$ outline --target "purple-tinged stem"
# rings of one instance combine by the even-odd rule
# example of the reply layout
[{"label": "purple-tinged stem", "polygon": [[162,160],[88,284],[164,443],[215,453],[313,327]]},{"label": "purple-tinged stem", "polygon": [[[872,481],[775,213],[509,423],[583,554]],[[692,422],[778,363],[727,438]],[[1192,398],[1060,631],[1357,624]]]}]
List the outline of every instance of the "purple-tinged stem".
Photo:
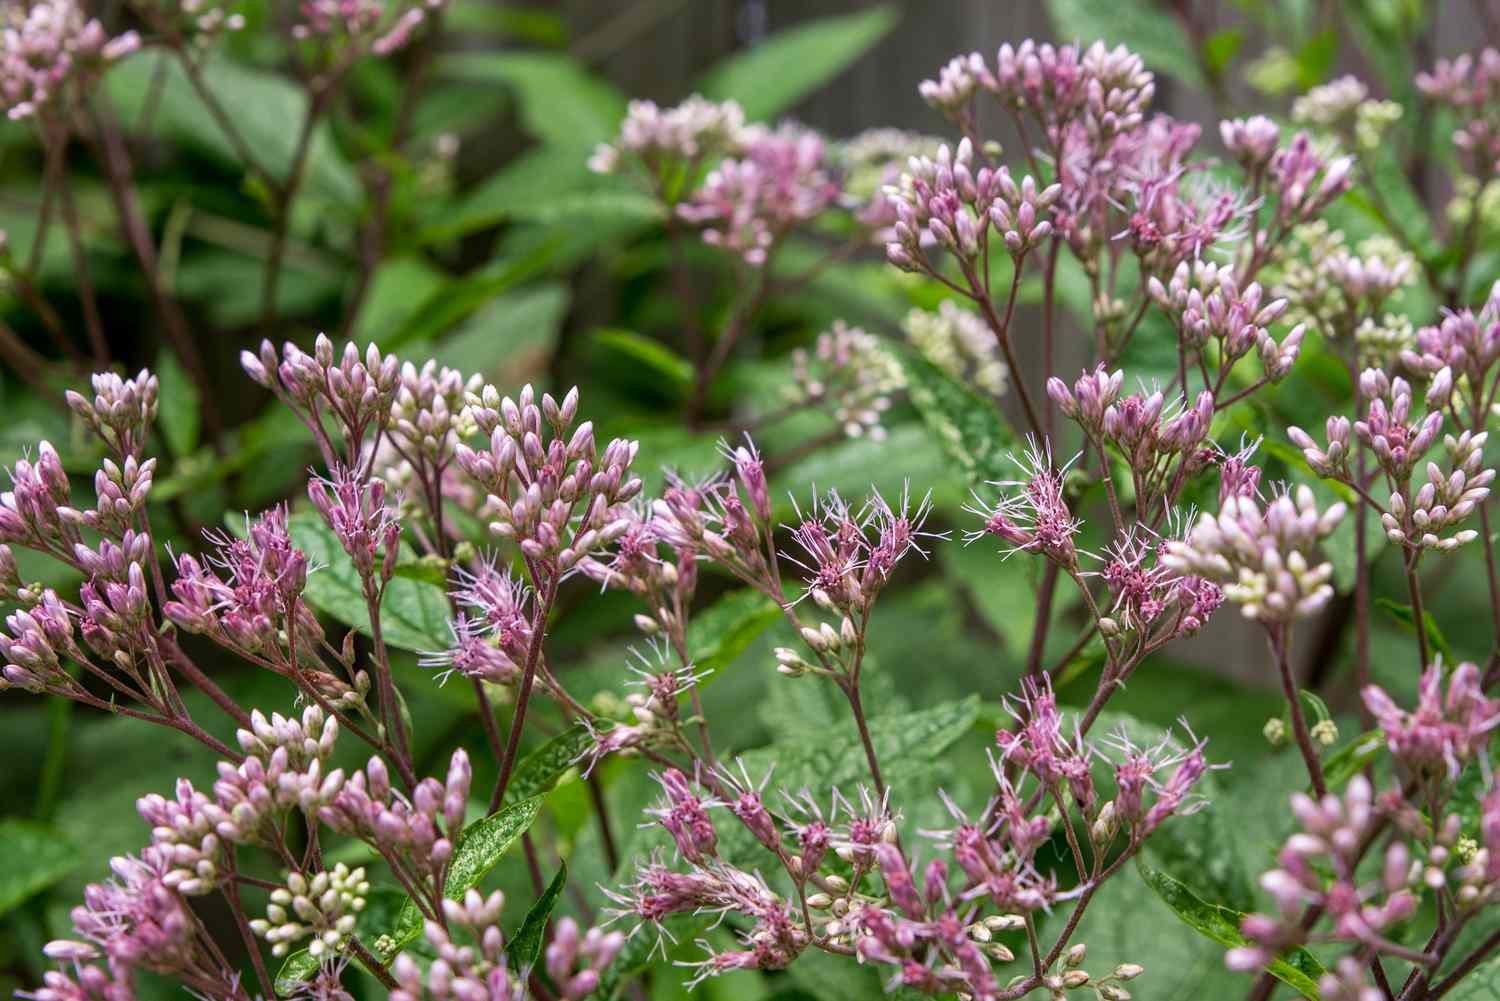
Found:
[{"label": "purple-tinged stem", "polygon": [[1426,618],[1421,595],[1421,585],[1418,570],[1420,551],[1413,550],[1406,558],[1406,575],[1413,614],[1413,623],[1418,643],[1420,659],[1419,672],[1431,663],[1427,632]]},{"label": "purple-tinged stem", "polygon": [[1267,628],[1268,641],[1280,675],[1284,696],[1288,703],[1295,739],[1307,770],[1314,790],[1319,798],[1327,794],[1327,788],[1321,762],[1311,737],[1302,708],[1299,690],[1291,668],[1288,654],[1289,628],[1283,625]]},{"label": "purple-tinged stem", "polygon": [[844,687],[858,729],[877,794],[883,798],[886,791],[877,756],[865,716],[857,682]]},{"label": "purple-tinged stem", "polygon": [[495,812],[501,805],[515,765],[521,732],[523,728],[540,658],[547,619],[556,595],[557,583],[555,574],[549,574],[544,594],[538,602],[532,623],[532,633],[505,749],[496,783],[489,804],[489,813]]}]

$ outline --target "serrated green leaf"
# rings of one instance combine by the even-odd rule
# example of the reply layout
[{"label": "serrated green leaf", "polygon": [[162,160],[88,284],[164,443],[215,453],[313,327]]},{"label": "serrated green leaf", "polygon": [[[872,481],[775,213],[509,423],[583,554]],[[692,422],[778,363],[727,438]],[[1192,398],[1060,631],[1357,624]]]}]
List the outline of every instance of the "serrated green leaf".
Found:
[{"label": "serrated green leaf", "polygon": [[[541,805],[540,797],[532,797],[504,807],[495,813],[472,824],[464,830],[455,848],[443,890],[446,899],[459,900],[494,867],[505,853],[530,827],[538,815]],[[392,930],[384,939],[375,955],[386,963],[417,938],[423,927],[423,917],[415,904],[408,899],[403,906]]]},{"label": "serrated green leaf", "polygon": [[1462,978],[1444,997],[1448,1001],[1495,1001],[1500,998],[1500,956],[1494,956],[1480,964]]},{"label": "serrated green leaf", "polygon": [[1009,458],[1014,436],[993,404],[934,364],[913,352],[905,352],[899,357],[906,374],[909,396],[929,431],[946,454],[977,484],[1010,478],[1014,472]]},{"label": "serrated green leaf", "polygon": [[[1162,871],[1156,869],[1137,858],[1137,867],[1144,881],[1178,916],[1185,924],[1214,941],[1231,948],[1248,944],[1238,928],[1243,913],[1221,905],[1208,903],[1192,892],[1185,884]],[[1266,967],[1273,976],[1297,990],[1309,1001],[1320,1001],[1316,981],[1325,973],[1322,965],[1306,949],[1298,948],[1287,952]]]},{"label": "serrated green leaf", "polygon": [[[895,787],[923,770],[945,750],[968,733],[979,715],[980,699],[977,695],[913,712],[877,716],[869,720],[870,735],[887,785]],[[850,727],[835,733],[810,734],[745,753],[742,757],[751,774],[759,775],[774,764],[776,785],[793,792],[804,788],[821,789],[870,783],[869,767],[860,737]]]},{"label": "serrated green leaf", "polygon": [[687,649],[694,666],[698,671],[710,673],[710,679],[737,659],[758,636],[781,617],[781,610],[766,596],[747,588],[726,594],[713,604],[692,616],[687,630]]},{"label": "serrated green leaf", "polygon": [[700,89],[705,96],[720,100],[733,99],[739,102],[750,120],[770,120],[791,110],[800,101],[847,68],[889,32],[900,21],[900,10],[888,4],[863,11],[806,22],[775,34],[743,52],[732,55],[715,66],[701,82]]},{"label": "serrated green leaf", "polygon": [[[393,887],[372,887],[366,895],[366,906],[357,916],[355,934],[367,948],[394,923],[407,898],[404,892]],[[291,996],[301,989],[302,984],[317,973],[320,962],[304,948],[287,956],[274,979],[274,989],[280,997]]]},{"label": "serrated green leaf", "polygon": [[542,952],[544,936],[547,924],[565,885],[568,872],[566,862],[560,862],[560,868],[543,893],[528,911],[521,926],[507,944],[507,953],[510,969],[518,971],[530,970],[538,962]]},{"label": "serrated green leaf", "polygon": [[[310,563],[321,567],[308,576],[304,597],[312,606],[369,636],[370,626],[360,578],[351,561],[334,535],[314,512],[294,513],[289,520],[289,529],[294,545],[305,553]],[[427,582],[395,576],[386,586],[381,611],[382,634],[386,644],[396,648],[415,651],[443,650],[450,642],[447,625],[449,608],[444,590]],[[404,555],[409,562],[413,558],[409,552]]]},{"label": "serrated green leaf", "polygon": [[8,912],[34,895],[65,877],[84,860],[76,845],[49,826],[25,820],[8,818],[0,821],[0,858],[7,862],[0,874],[0,915]]},{"label": "serrated green leaf", "polygon": [[511,802],[542,796],[553,789],[557,782],[594,743],[594,734],[581,723],[575,723],[570,728],[555,736],[519,760],[507,788],[506,799]]}]

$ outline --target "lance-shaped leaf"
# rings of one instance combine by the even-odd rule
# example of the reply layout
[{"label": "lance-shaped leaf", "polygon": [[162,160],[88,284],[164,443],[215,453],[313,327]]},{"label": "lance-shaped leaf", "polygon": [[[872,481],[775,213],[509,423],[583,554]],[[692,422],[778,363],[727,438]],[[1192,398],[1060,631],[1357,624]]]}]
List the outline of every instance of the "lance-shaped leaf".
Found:
[{"label": "lance-shaped leaf", "polygon": [[582,723],[576,723],[568,729],[550,739],[529,753],[519,761],[507,788],[506,799],[511,802],[542,796],[553,789],[561,778],[595,742],[594,734]]},{"label": "lance-shaped leaf", "polygon": [[[458,901],[495,866],[511,846],[527,831],[538,815],[541,804],[540,798],[529,798],[510,805],[466,828],[456,845],[444,888],[444,897]],[[406,900],[395,922],[394,929],[379,941],[373,951],[382,962],[388,962],[421,934],[424,922],[421,912],[411,900]]]},{"label": "lance-shaped leaf", "polygon": [[901,15],[892,5],[882,5],[860,12],[811,21],[780,32],[716,65],[702,82],[700,91],[711,98],[738,100],[751,120],[772,119],[790,110],[794,105],[852,64],[895,26]]},{"label": "lance-shaped leaf", "polygon": [[510,969],[518,971],[529,970],[538,962],[542,953],[544,935],[548,922],[565,885],[568,871],[565,861],[543,893],[528,911],[521,926],[506,946]]},{"label": "lance-shaped leaf", "polygon": [[[1206,902],[1191,891],[1183,882],[1137,859],[1137,867],[1144,881],[1177,915],[1185,924],[1214,941],[1231,948],[1249,944],[1238,928],[1243,914],[1228,907]],[[1319,1001],[1317,981],[1325,971],[1317,959],[1304,949],[1298,948],[1287,951],[1266,967],[1267,972],[1293,988],[1310,1001]]]}]

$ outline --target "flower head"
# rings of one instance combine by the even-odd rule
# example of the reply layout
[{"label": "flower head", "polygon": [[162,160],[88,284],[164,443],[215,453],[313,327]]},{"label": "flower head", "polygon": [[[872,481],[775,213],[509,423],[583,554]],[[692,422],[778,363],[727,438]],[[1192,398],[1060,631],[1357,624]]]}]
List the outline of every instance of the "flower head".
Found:
[{"label": "flower head", "polygon": [[1331,563],[1315,562],[1314,549],[1318,541],[1330,534],[1342,518],[1346,507],[1338,502],[1320,513],[1311,489],[1302,485],[1293,492],[1279,493],[1266,503],[1255,492],[1231,493],[1222,498],[1218,515],[1203,513],[1184,539],[1169,541],[1161,561],[1169,568],[1222,584],[1225,596],[1242,606],[1244,616],[1266,623],[1283,623],[1315,614],[1332,598]]},{"label": "flower head", "polygon": [[1418,774],[1445,773],[1450,780],[1456,779],[1464,763],[1484,752],[1493,729],[1500,724],[1500,702],[1486,697],[1480,684],[1480,671],[1474,664],[1466,662],[1454,669],[1448,679],[1446,697],[1442,694],[1443,672],[1440,662],[1430,665],[1422,674],[1417,707],[1410,711],[1400,708],[1384,689],[1372,684],[1363,689],[1362,694],[1366,707],[1385,734],[1391,753]]},{"label": "flower head", "polygon": [[[86,9],[75,0],[45,0],[29,3],[7,5],[0,17],[0,106],[13,121],[52,114],[56,107],[81,98],[108,66],[135,51],[140,45],[139,35],[132,31],[111,38],[99,20],[88,17]],[[58,110],[59,120],[65,120],[65,111]]]}]

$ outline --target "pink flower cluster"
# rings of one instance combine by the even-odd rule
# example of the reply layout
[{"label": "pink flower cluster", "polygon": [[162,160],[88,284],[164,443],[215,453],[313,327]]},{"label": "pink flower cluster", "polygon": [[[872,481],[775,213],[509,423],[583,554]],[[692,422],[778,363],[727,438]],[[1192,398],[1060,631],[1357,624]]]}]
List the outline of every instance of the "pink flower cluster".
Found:
[{"label": "pink flower cluster", "polygon": [[294,35],[299,38],[347,44],[381,57],[387,56],[405,47],[426,18],[427,10],[441,9],[443,0],[423,0],[418,4],[399,3],[393,7],[393,16],[389,17],[385,0],[301,0],[301,20],[293,27]]},{"label": "pink flower cluster", "polygon": [[111,38],[98,19],[89,17],[78,0],[40,0],[30,3],[8,4],[0,17],[0,105],[11,120],[68,114],[67,104],[80,100],[107,66],[134,52],[142,43],[133,30]]},{"label": "pink flower cluster", "polygon": [[1292,810],[1303,830],[1289,837],[1277,858],[1278,867],[1261,876],[1260,885],[1276,901],[1277,915],[1254,914],[1244,917],[1240,931],[1252,944],[1231,950],[1226,958],[1231,969],[1250,970],[1265,966],[1282,950],[1309,941],[1309,932],[1299,924],[1304,907],[1318,906],[1331,927],[1332,940],[1402,954],[1400,947],[1382,937],[1381,932],[1415,913],[1419,899],[1411,887],[1412,869],[1406,844],[1392,840],[1377,880],[1366,883],[1355,871],[1366,842],[1376,831],[1379,810],[1369,781],[1360,774],[1351,779],[1342,797],[1330,794],[1318,801],[1299,793],[1292,798]]},{"label": "pink flower cluster", "polygon": [[693,196],[676,208],[681,219],[702,228],[704,243],[731,251],[753,267],[765,266],[773,249],[788,232],[812,219],[836,201],[840,189],[828,170],[826,145],[817,134],[795,125],[785,125],[775,130],[760,132],[746,141],[741,155],[723,160],[705,179]]},{"label": "pink flower cluster", "polygon": [[1362,697],[1369,712],[1384,733],[1391,753],[1414,773],[1428,777],[1441,774],[1455,780],[1464,765],[1486,750],[1493,730],[1500,725],[1500,700],[1489,699],[1484,693],[1478,667],[1468,662],[1456,666],[1447,680],[1447,697],[1442,696],[1443,672],[1441,664],[1432,664],[1422,675],[1417,708],[1412,711],[1402,710],[1385,690],[1372,684],[1363,690]]},{"label": "pink flower cluster", "polygon": [[1477,175],[1490,175],[1500,169],[1500,50],[1485,48],[1476,55],[1465,53],[1453,59],[1440,60],[1432,70],[1416,74],[1416,85],[1428,98],[1446,105],[1458,113],[1461,123],[1452,135],[1454,146],[1464,155],[1467,169]]}]

